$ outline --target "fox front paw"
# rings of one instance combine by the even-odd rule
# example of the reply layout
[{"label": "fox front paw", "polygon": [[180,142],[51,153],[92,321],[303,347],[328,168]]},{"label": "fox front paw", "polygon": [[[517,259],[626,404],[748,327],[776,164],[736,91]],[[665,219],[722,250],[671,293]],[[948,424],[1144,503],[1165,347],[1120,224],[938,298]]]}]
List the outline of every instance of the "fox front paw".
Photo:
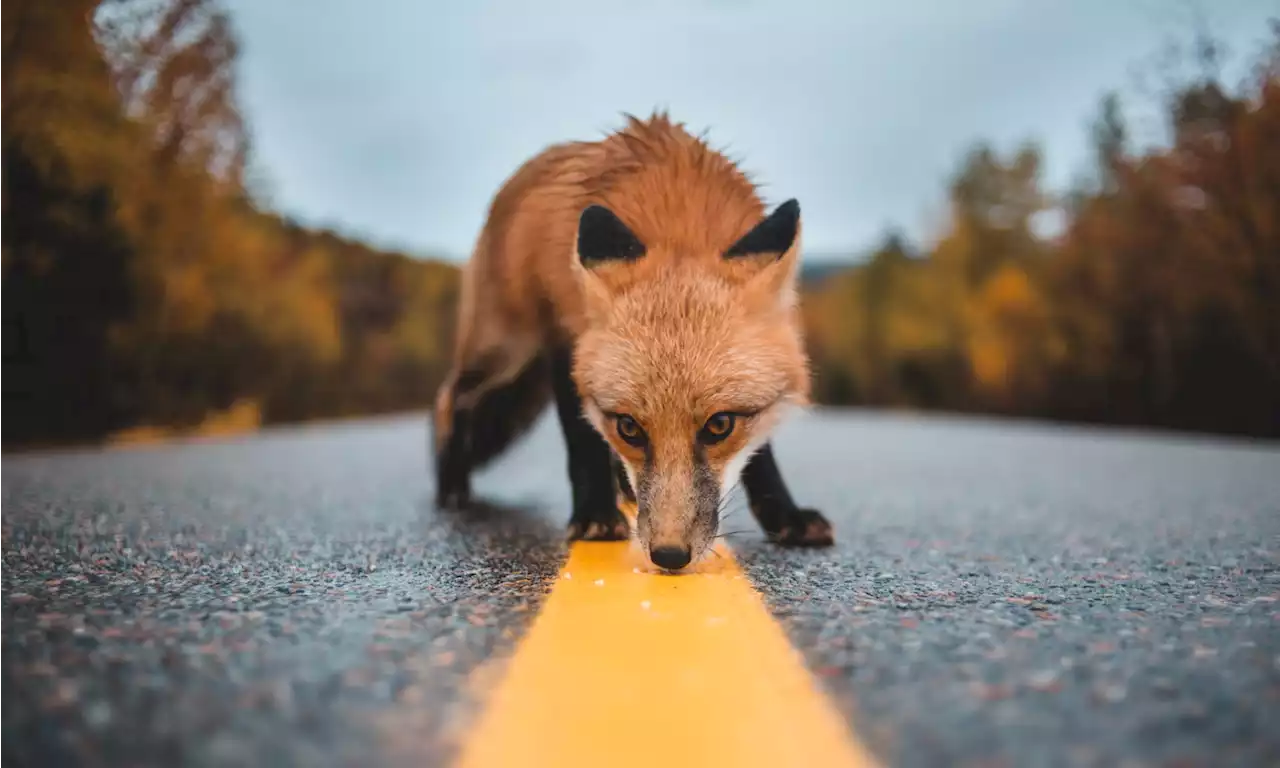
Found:
[{"label": "fox front paw", "polygon": [[782,523],[778,530],[769,532],[769,540],[782,546],[799,547],[825,547],[834,545],[833,526],[818,510],[807,508],[797,508],[783,518]]},{"label": "fox front paw", "polygon": [[630,535],[630,526],[627,519],[615,506],[599,513],[585,514],[575,514],[568,525],[567,534],[570,541],[578,540],[595,541],[620,541],[628,539]]},{"label": "fox front paw", "polygon": [[435,501],[437,509],[454,512],[464,510],[470,505],[471,497],[469,485],[464,484],[460,486],[442,487],[437,493]]}]

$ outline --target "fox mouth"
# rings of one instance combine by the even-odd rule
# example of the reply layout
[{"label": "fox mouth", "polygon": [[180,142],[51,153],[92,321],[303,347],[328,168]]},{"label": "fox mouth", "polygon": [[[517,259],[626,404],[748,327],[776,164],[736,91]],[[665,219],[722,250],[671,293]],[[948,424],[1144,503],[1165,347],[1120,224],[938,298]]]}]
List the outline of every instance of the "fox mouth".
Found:
[{"label": "fox mouth", "polygon": [[649,557],[652,563],[662,570],[668,572],[679,572],[693,563],[694,559],[692,548],[687,548],[676,546],[649,547]]},{"label": "fox mouth", "polygon": [[695,529],[682,536],[655,537],[647,519],[643,521],[638,518],[633,538],[634,548],[639,556],[644,559],[648,568],[656,572],[667,574],[684,574],[694,572],[719,553],[714,552],[716,541],[713,523],[709,531],[702,533],[702,526],[695,522]]},{"label": "fox mouth", "polygon": [[673,576],[686,575],[699,572],[706,564],[712,561],[714,545],[710,543],[701,547],[693,547],[687,561],[682,565],[677,565],[676,561],[683,561],[682,557],[677,560],[669,560],[664,564],[658,561],[664,560],[665,556],[661,554],[655,559],[653,551],[637,537],[633,539],[633,550],[637,558],[643,561],[642,570],[658,575]]},{"label": "fox mouth", "polygon": [[[672,530],[668,521],[666,533],[655,532],[651,513],[642,502],[637,520],[635,540],[638,548],[651,566],[668,573],[686,573],[692,571],[711,556],[715,544],[716,508],[700,505],[684,514],[693,516],[692,523],[675,524],[684,531]],[[659,531],[663,528],[660,522]]]}]

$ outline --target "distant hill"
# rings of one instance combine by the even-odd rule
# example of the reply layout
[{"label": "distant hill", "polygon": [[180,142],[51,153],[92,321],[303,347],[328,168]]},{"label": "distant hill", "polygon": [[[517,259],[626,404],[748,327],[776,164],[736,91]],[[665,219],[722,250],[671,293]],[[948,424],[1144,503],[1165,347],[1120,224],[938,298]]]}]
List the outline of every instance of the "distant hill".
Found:
[{"label": "distant hill", "polygon": [[857,266],[856,262],[849,260],[823,260],[814,262],[802,262],[800,273],[800,284],[802,289],[812,288],[826,280],[830,276],[853,268]]},{"label": "distant hill", "polygon": [[[812,253],[805,251],[801,257],[800,280],[801,288],[811,288],[821,283],[831,276],[860,266],[862,260],[843,252],[822,252]],[[453,257],[442,261],[449,266],[458,267],[465,263],[467,257]]]}]

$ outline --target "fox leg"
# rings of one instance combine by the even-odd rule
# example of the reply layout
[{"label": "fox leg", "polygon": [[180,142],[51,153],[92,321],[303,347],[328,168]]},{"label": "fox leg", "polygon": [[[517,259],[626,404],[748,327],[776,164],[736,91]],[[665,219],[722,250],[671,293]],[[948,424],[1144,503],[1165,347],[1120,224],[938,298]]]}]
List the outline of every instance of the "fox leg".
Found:
[{"label": "fox leg", "polygon": [[545,358],[518,345],[508,348],[494,348],[459,367],[446,380],[438,393],[432,419],[432,433],[437,484],[436,506],[456,509],[466,507],[471,497],[470,475],[503,453],[531,427],[551,397]]},{"label": "fox leg", "polygon": [[770,443],[766,443],[748,461],[742,472],[741,480],[746,492],[751,512],[771,541],[786,546],[828,546],[834,543],[831,523],[817,510],[797,506],[788,489],[775,460]]},{"label": "fox leg", "polygon": [[470,477],[472,466],[468,454],[468,450],[471,415],[469,409],[457,409],[455,399],[459,392],[464,393],[475,386],[477,377],[474,372],[466,371],[449,376],[438,394],[431,424],[436,478],[436,507],[441,508],[461,509],[469,503],[471,495]]},{"label": "fox leg", "polygon": [[558,414],[565,440],[568,457],[568,472],[571,484],[573,508],[568,528],[569,540],[624,540],[629,537],[630,527],[626,518],[618,508],[615,492],[615,467],[611,449],[583,414],[581,397],[571,377],[572,353],[568,347],[561,347],[552,354],[552,382]]}]

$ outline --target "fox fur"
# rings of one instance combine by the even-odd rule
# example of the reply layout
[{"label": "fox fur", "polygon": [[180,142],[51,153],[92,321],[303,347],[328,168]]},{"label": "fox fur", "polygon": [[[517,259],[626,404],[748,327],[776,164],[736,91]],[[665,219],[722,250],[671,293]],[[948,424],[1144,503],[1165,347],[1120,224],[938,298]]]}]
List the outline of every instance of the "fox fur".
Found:
[{"label": "fox fur", "polygon": [[768,215],[754,184],[736,164],[660,112],[645,121],[628,115],[626,127],[596,142],[578,141],[551,146],[523,164],[499,189],[463,274],[452,369],[438,392],[432,418],[438,504],[464,506],[470,495],[469,473],[500,455],[555,401],[567,444],[574,501],[570,538],[617,539],[632,533],[616,507],[614,488],[636,496],[639,511],[635,534],[657,565],[676,571],[705,554],[715,537],[722,503],[741,480],[753,512],[771,538],[785,544],[827,545],[833,535],[820,513],[795,506],[774,461],[768,437],[791,408],[807,405],[811,387],[795,284],[800,246],[799,204],[790,200]]}]

